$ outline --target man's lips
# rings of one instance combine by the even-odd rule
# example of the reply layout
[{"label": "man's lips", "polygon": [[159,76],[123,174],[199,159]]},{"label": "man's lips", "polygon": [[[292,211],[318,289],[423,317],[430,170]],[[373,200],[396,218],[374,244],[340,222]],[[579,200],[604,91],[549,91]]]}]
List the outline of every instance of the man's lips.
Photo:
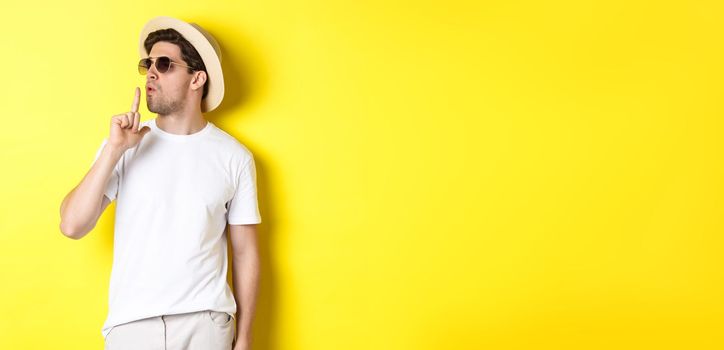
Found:
[{"label": "man's lips", "polygon": [[146,88],[147,93],[154,92],[156,89],[149,85],[147,85]]}]

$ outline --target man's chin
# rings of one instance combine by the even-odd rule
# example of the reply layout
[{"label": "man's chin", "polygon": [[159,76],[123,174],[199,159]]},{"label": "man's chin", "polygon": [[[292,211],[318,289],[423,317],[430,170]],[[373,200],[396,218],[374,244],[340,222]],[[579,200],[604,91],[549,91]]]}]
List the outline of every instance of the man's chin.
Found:
[{"label": "man's chin", "polygon": [[149,112],[155,113],[161,115],[167,115],[177,110],[179,110],[178,106],[172,105],[174,104],[169,105],[163,104],[156,105],[153,101],[148,101],[151,103],[147,103],[147,105]]},{"label": "man's chin", "polygon": [[159,109],[157,108],[153,105],[148,105],[147,108],[149,112],[154,113],[158,113]]}]

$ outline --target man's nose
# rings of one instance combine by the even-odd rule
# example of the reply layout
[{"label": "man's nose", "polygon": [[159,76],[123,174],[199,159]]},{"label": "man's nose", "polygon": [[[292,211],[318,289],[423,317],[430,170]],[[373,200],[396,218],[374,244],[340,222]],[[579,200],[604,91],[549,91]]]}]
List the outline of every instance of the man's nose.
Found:
[{"label": "man's nose", "polygon": [[151,64],[151,67],[147,69],[147,76],[149,80],[154,79],[152,80],[157,80],[158,78],[158,72],[155,67],[155,64]]}]

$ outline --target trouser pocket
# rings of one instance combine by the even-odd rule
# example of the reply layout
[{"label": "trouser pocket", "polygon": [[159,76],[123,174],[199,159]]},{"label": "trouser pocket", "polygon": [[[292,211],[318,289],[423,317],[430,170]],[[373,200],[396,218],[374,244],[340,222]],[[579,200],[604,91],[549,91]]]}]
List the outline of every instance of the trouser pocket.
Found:
[{"label": "trouser pocket", "polygon": [[208,312],[209,317],[214,324],[220,326],[226,326],[232,323],[232,319],[231,315],[225,312],[222,312],[210,310]]},{"label": "trouser pocket", "polygon": [[212,330],[211,333],[213,339],[212,342],[212,349],[225,349],[223,350],[231,349],[235,335],[236,330],[234,326],[234,320],[232,316],[225,312],[221,312],[212,310],[208,310],[206,314]]}]

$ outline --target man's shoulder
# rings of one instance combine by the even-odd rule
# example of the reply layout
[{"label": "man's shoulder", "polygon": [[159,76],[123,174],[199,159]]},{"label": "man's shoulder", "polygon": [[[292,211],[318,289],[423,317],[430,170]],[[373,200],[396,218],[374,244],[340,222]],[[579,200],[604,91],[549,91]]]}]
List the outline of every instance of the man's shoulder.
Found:
[{"label": "man's shoulder", "polygon": [[251,157],[253,156],[250,150],[242,143],[235,137],[230,134],[224,130],[213,124],[213,134],[215,137],[215,139],[222,143],[225,149],[243,158]]}]

